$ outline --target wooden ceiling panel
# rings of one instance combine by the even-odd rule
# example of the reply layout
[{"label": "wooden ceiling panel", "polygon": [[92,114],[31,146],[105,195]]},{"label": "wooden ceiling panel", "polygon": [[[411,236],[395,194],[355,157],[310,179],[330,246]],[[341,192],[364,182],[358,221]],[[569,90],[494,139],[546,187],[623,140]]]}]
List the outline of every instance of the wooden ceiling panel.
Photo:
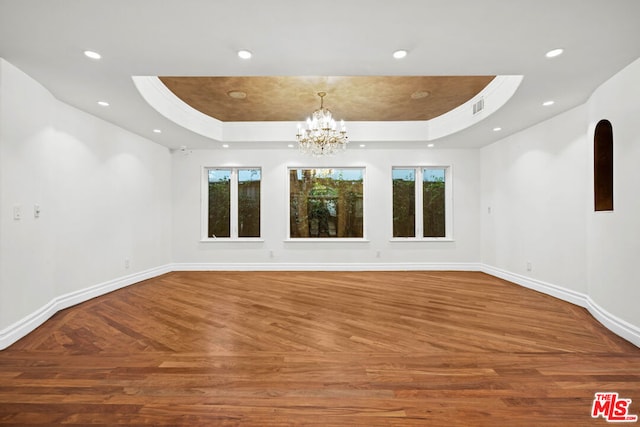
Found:
[{"label": "wooden ceiling panel", "polygon": [[[160,77],[161,81],[180,99],[195,109],[224,122],[269,121],[303,121],[321,104],[317,93],[323,91],[327,93],[324,106],[332,111],[335,118],[347,121],[401,121],[428,120],[441,115],[464,103],[480,92],[496,76],[375,76],[323,77],[267,77]],[[247,95],[240,98],[229,96],[233,92]]]}]

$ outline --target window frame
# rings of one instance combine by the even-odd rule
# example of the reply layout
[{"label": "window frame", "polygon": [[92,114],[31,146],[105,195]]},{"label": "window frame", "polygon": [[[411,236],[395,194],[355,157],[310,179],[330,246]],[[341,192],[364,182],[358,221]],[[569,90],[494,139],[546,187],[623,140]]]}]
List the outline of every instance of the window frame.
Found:
[{"label": "window frame", "polygon": [[[245,166],[206,166],[202,168],[201,189],[201,242],[256,242],[263,241],[262,233],[264,228],[263,219],[263,172],[261,167]],[[230,210],[229,214],[230,228],[230,237],[211,237],[208,235],[209,201],[209,170],[230,170]],[[260,193],[259,204],[260,216],[259,220],[260,224],[260,236],[254,237],[239,237],[238,223],[239,213],[239,180],[238,178],[240,170],[260,170]]]},{"label": "window frame", "polygon": [[[286,225],[286,231],[285,242],[368,242],[367,233],[367,170],[366,166],[306,166],[287,166],[286,171],[286,213],[285,217]],[[291,189],[290,176],[291,170],[299,170],[302,169],[309,169],[322,170],[326,169],[343,170],[362,170],[362,237],[291,237]]]},{"label": "window frame", "polygon": [[[390,232],[391,236],[390,241],[395,242],[447,242],[454,241],[453,226],[453,169],[451,165],[417,165],[405,166],[399,165],[391,167],[390,182],[391,199],[390,208]],[[440,169],[444,170],[445,182],[445,237],[425,237],[423,224],[424,218],[423,189],[424,169]],[[393,170],[413,169],[415,180],[414,184],[415,198],[414,237],[394,237],[393,220]]]}]

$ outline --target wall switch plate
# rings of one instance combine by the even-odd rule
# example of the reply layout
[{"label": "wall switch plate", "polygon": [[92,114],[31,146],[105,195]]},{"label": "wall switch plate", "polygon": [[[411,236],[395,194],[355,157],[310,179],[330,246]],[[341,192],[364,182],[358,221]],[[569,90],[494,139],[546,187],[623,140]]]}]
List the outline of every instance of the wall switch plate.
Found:
[{"label": "wall switch plate", "polygon": [[39,218],[41,213],[41,210],[40,205],[36,204],[34,206],[34,218]]},{"label": "wall switch plate", "polygon": [[19,205],[13,207],[13,219],[16,220],[20,220],[22,217],[22,210],[21,206],[17,206]]}]

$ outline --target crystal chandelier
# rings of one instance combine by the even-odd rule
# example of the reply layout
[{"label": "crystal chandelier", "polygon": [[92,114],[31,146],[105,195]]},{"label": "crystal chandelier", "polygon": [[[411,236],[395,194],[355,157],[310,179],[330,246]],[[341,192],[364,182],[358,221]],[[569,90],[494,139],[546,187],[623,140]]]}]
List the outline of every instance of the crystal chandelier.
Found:
[{"label": "crystal chandelier", "polygon": [[323,107],[323,99],[326,94],[325,92],[319,92],[318,95],[321,99],[320,108],[314,111],[311,117],[307,118],[306,125],[306,129],[303,129],[299,123],[296,137],[299,145],[299,149],[303,152],[315,156],[319,156],[332,155],[345,150],[348,142],[348,138],[346,134],[346,127],[343,119],[340,124],[340,130],[337,129],[337,125],[330,111]]}]

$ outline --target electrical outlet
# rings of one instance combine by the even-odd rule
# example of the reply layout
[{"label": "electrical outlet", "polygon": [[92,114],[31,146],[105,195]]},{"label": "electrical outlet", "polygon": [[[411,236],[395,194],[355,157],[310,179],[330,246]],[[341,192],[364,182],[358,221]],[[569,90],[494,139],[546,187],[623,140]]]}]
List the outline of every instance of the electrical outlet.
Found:
[{"label": "electrical outlet", "polygon": [[130,267],[130,259],[126,258],[124,261],[124,265],[125,269],[129,269]]},{"label": "electrical outlet", "polygon": [[526,266],[527,271],[532,271],[532,263],[529,261],[527,261]]}]

